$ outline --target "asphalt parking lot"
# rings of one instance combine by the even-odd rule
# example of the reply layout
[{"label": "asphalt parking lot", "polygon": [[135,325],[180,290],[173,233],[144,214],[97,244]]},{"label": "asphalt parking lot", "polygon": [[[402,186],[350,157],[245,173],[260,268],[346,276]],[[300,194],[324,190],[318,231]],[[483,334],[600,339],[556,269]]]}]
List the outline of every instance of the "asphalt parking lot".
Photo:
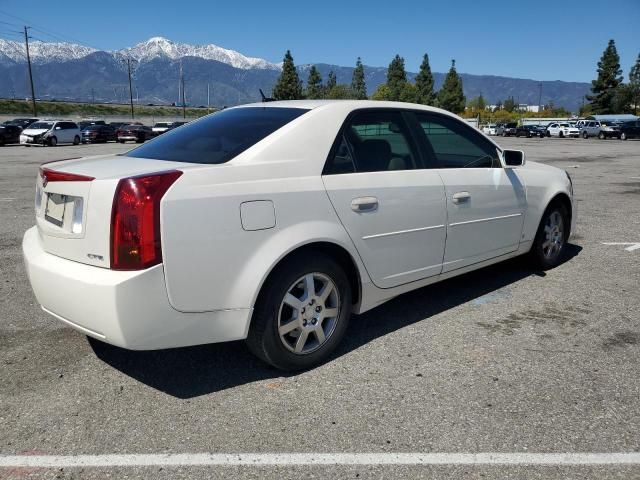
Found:
[{"label": "asphalt parking lot", "polygon": [[[353,317],[344,343],[330,363],[304,373],[285,375],[258,362],[241,342],[153,352],[132,352],[97,344],[43,313],[35,302],[22,263],[20,243],[25,230],[33,225],[34,180],[41,162],[84,155],[125,152],[133,146],[116,144],[55,147],[0,147],[0,455],[56,455],[246,453],[515,453],[624,453],[640,451],[640,250],[631,244],[640,243],[640,141],[500,138],[502,146],[526,150],[527,158],[567,169],[573,178],[579,208],[577,229],[561,266],[548,272],[534,272],[518,259],[409,293],[361,316]],[[166,466],[98,468],[0,468],[0,478],[382,478],[457,478],[621,479],[640,478],[639,465],[377,465],[281,466]]]}]

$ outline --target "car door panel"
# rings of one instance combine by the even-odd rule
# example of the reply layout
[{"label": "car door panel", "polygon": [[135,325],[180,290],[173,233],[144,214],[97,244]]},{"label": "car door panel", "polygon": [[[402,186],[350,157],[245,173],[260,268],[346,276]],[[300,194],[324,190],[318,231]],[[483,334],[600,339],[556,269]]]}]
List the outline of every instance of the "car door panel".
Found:
[{"label": "car door panel", "polygon": [[[502,168],[489,168],[485,169],[438,169],[444,184],[447,201],[447,237],[443,269],[443,273],[514,251],[518,248],[521,236],[524,218],[524,211],[526,203],[524,186],[515,170],[506,170]],[[461,202],[454,202],[454,196],[461,191],[468,192],[468,200]]]},{"label": "car door panel", "polygon": [[[323,180],[330,199],[341,221],[352,240],[374,284],[381,288],[388,288],[441,273],[446,232],[446,210],[443,184],[437,172],[430,170],[406,170],[400,171],[363,173],[324,176]],[[352,204],[354,199],[373,196],[377,201],[377,209],[366,212],[353,211]]]},{"label": "car door panel", "polygon": [[339,218],[354,244],[374,284],[381,288],[389,288],[441,273],[446,235],[446,204],[442,180],[436,171],[422,168],[422,160],[410,130],[399,110],[363,109],[350,116],[341,130],[322,178],[328,195]]},{"label": "car door panel", "polygon": [[438,167],[437,171],[443,182],[445,190],[447,217],[447,234],[443,267],[443,273],[511,252],[518,248],[522,232],[527,192],[516,170],[503,168],[499,153],[495,145],[471,127],[452,117],[434,113],[415,113],[413,125],[423,142],[426,153]]}]

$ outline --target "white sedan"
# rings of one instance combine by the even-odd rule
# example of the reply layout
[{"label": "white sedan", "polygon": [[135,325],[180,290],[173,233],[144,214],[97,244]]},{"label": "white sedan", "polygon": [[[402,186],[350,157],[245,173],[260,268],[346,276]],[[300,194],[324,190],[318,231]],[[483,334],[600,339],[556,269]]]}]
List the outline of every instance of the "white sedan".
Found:
[{"label": "white sedan", "polygon": [[458,117],[442,110],[413,104],[367,101],[288,101],[229,108],[169,132],[125,154],[62,161],[41,167],[36,189],[36,226],[24,233],[23,252],[32,287],[43,310],[76,329],[99,340],[130,349],[156,349],[244,339],[255,354],[280,369],[309,368],[326,359],[342,339],[351,313],[359,314],[405,292],[522,254],[528,254],[539,269],[557,265],[576,218],[571,178],[562,169],[526,161],[522,151],[504,150]]},{"label": "white sedan", "polygon": [[482,132],[487,135],[492,135],[492,136],[496,135],[496,125],[494,124],[488,124],[483,127],[482,128]]}]

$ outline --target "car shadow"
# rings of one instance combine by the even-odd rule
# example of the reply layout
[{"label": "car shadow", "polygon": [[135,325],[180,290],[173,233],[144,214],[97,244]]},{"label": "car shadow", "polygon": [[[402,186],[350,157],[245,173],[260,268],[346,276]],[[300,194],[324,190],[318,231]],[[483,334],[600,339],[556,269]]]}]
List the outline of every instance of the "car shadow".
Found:
[{"label": "car shadow", "polygon": [[[191,398],[261,380],[294,376],[298,373],[282,372],[264,364],[251,354],[242,341],[153,351],[133,351],[120,348],[89,338],[89,342],[97,357],[114,368],[146,385],[172,396],[183,399]],[[519,257],[404,294],[370,311],[352,318],[345,338],[331,358],[334,359],[346,354],[375,339],[417,322],[427,320],[431,317],[449,309],[492,293],[531,275],[546,276],[545,272],[532,271],[523,259]],[[582,247],[568,243],[563,254],[562,264],[581,253]]]}]

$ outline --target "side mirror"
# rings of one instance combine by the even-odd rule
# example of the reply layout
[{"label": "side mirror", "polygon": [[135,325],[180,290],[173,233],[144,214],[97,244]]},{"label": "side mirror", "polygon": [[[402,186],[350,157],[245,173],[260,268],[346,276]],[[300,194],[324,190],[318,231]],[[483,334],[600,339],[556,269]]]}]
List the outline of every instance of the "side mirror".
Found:
[{"label": "side mirror", "polygon": [[513,168],[525,165],[525,155],[523,151],[519,150],[503,150],[503,158],[506,168]]}]

